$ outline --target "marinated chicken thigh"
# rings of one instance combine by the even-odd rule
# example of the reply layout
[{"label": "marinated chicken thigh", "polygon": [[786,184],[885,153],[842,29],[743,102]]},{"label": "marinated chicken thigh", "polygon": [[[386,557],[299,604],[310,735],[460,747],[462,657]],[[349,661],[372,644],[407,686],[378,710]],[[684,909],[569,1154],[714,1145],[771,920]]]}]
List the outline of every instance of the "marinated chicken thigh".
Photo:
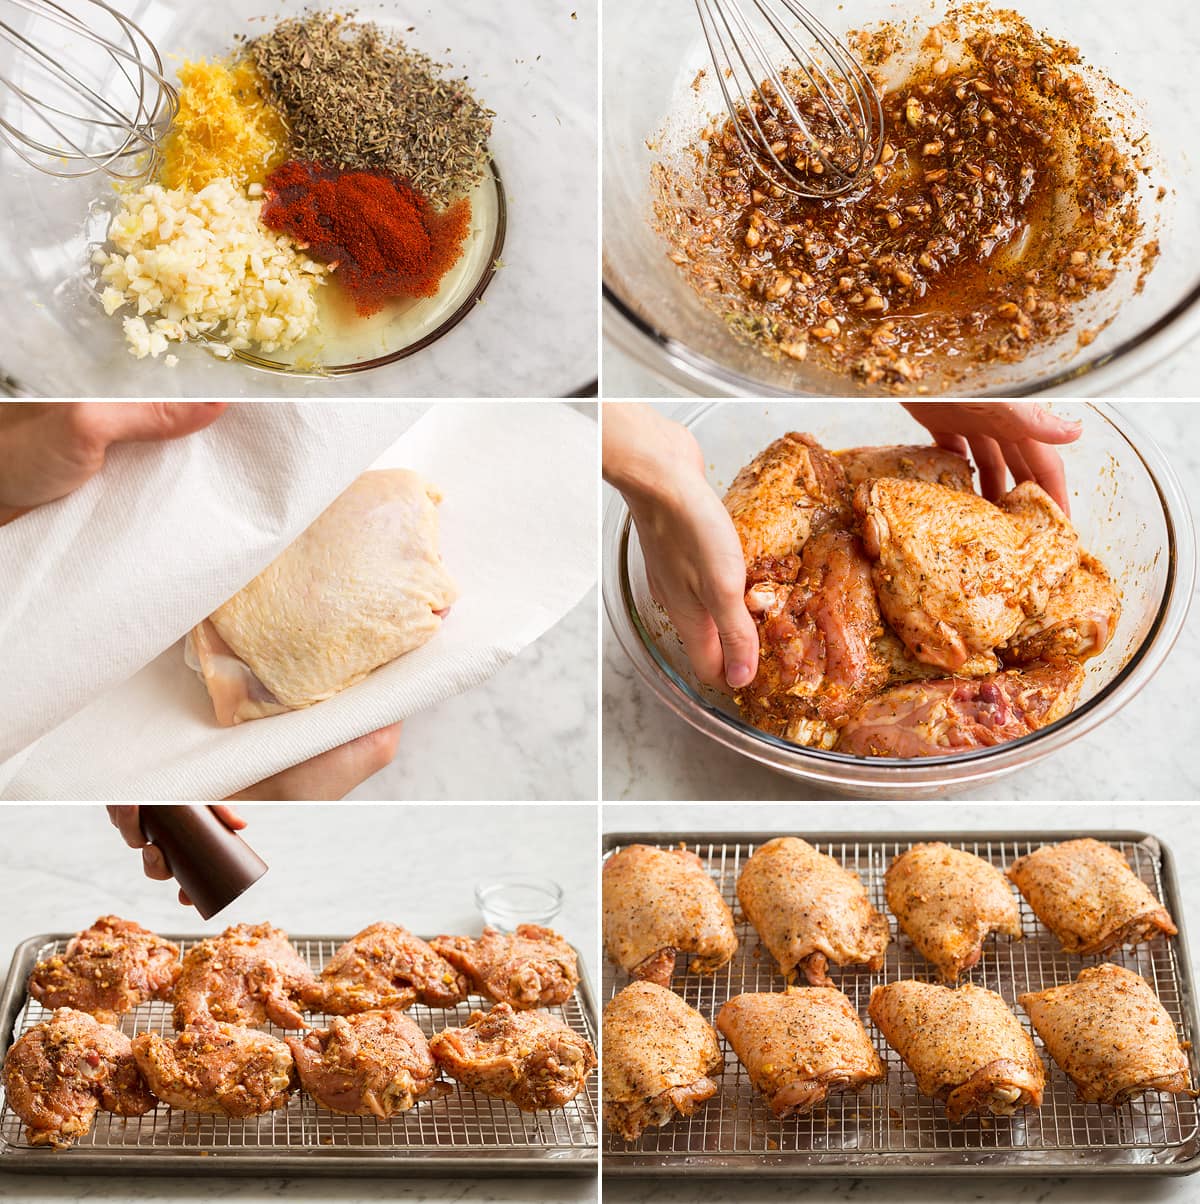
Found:
[{"label": "marinated chicken thigh", "polygon": [[509,1101],[523,1111],[532,1112],[562,1107],[577,1095],[598,1063],[592,1044],[556,1017],[544,1011],[515,1011],[506,1003],[497,1003],[489,1012],[473,1011],[465,1027],[447,1029],[435,1035],[429,1045],[434,1058],[447,1075],[474,1090]]},{"label": "marinated chicken thigh", "polygon": [[48,1008],[73,1008],[109,1022],[150,999],[168,999],[180,971],[178,947],[137,924],[109,914],[98,918],[92,926],[72,937],[64,953],[39,961],[32,971],[28,985],[29,994]]},{"label": "marinated chicken thigh", "polygon": [[1149,1091],[1180,1094],[1191,1088],[1187,1054],[1179,1042],[1173,1022],[1149,984],[1139,975],[1111,963],[1083,969],[1073,983],[1019,996],[1019,1001],[1055,1062],[1069,1075],[1082,1102],[1119,1106]]},{"label": "marinated chicken thigh", "polygon": [[569,943],[552,929],[532,924],[521,924],[509,935],[487,926],[478,940],[462,936],[440,936],[431,943],[433,950],[466,976],[473,990],[496,1002],[504,1002],[519,1010],[559,1005],[569,999],[580,980],[576,953]]},{"label": "marinated chicken thigh", "polygon": [[465,978],[426,942],[399,925],[381,922],[370,925],[340,947],[321,972],[320,980],[307,985],[303,997],[309,1005],[329,1013],[350,1014],[383,1009],[406,1009],[418,1001],[430,1007],[452,1007],[467,997],[469,987]]},{"label": "marinated chicken thigh", "polygon": [[797,837],[779,837],[760,846],[745,863],[738,880],[737,893],[742,908],[786,978],[799,970],[813,986],[832,986],[826,970],[829,963],[840,966],[866,964],[871,970],[881,969],[890,936],[887,920],[873,907],[861,879],[832,858]]},{"label": "marinated chicken thigh", "polygon": [[1014,862],[1007,875],[1015,883],[1040,921],[1060,940],[1067,953],[1089,956],[1179,932],[1169,913],[1133,871],[1121,852],[1090,837],[1044,846]]},{"label": "marinated chicken thigh", "polygon": [[345,1115],[374,1116],[384,1121],[413,1107],[418,1100],[434,1091],[438,1071],[424,1034],[416,1022],[401,1011],[370,1011],[346,1017],[334,1016],[327,1029],[310,1031],[305,1037],[286,1037],[303,1089],[323,1107]]},{"label": "marinated chicken thigh", "polygon": [[994,931],[1019,939],[1021,926],[1018,902],[1002,871],[979,857],[941,842],[916,844],[891,862],[885,878],[887,904],[919,953],[936,967],[942,980],[951,984],[979,961],[985,938]]},{"label": "marinated chicken thigh", "polygon": [[905,979],[873,989],[868,1010],[871,1019],[914,1074],[921,1093],[944,1102],[949,1122],[956,1124],[972,1113],[986,1111],[1007,1116],[1022,1108],[1041,1106],[1045,1077],[1044,1067],[1029,1036],[1000,995],[969,984],[953,988]]},{"label": "marinated chicken thigh", "polygon": [[1039,486],[1027,482],[1012,490],[997,506],[974,494],[926,482],[884,478],[860,485],[854,497],[867,553],[876,563],[873,573],[881,611],[888,624],[919,660],[956,672],[974,656],[990,654],[1014,636],[1025,619],[1045,611],[1051,590],[1079,564],[1078,539],[1065,516]]},{"label": "marinated chicken thigh", "polygon": [[764,1094],[773,1113],[780,1118],[807,1114],[836,1092],[855,1091],[885,1078],[885,1069],[849,999],[836,988],[809,987],[778,993],[740,994],[723,1004],[715,1026],[729,1041],[756,1089]]},{"label": "marinated chicken thigh", "polygon": [[312,972],[293,947],[284,931],[264,922],[257,925],[240,924],[229,927],[220,936],[206,938],[186,951],[175,990],[174,1024],[177,1029],[215,1021],[256,1025],[269,1020],[285,1028],[304,1028],[306,1022],[297,1007],[305,991],[313,982]]},{"label": "marinated chicken thigh", "polygon": [[64,1149],[89,1132],[98,1109],[128,1117],[143,1115],[156,1107],[134,1060],[128,1036],[86,1013],[65,1007],[54,1010],[50,1018],[27,1031],[10,1047],[4,1063],[3,1080],[7,1104],[24,1123],[30,1144]]},{"label": "marinated chicken thigh", "polygon": [[710,1076],[720,1073],[724,1060],[715,1031],[702,1016],[671,991],[650,981],[631,983],[611,999],[603,1011],[603,1105],[606,1124],[627,1141],[635,1141],[646,1128],[663,1126],[679,1116],[689,1117],[718,1091],[718,1085]]},{"label": "marinated chicken thigh", "polygon": [[912,446],[870,446],[837,451],[835,455],[845,472],[849,489],[853,491],[862,483],[881,478],[924,481],[966,492],[973,492],[973,471],[970,462],[960,455],[933,445]]},{"label": "marinated chicken thigh", "polygon": [[350,687],[377,668],[424,644],[436,634],[457,593],[438,552],[437,513],[438,491],[412,471],[389,470],[366,472],[348,487],[273,563],[193,631],[188,648],[189,663],[203,676],[219,723],[229,725],[311,705]]},{"label": "marinated chicken thigh", "polygon": [[730,961],[738,946],[731,912],[697,854],[681,849],[662,849],[645,845],[631,845],[610,856],[602,872],[604,946],[610,959],[633,977],[669,986],[679,952],[691,954],[690,970],[699,973],[711,972]]},{"label": "marinated chicken thigh", "polygon": [[841,729],[836,750],[854,755],[911,758],[946,755],[1007,743],[1056,722],[1072,710],[1086,676],[1077,661],[1037,664],[1025,670],[1008,670],[979,678],[941,678],[918,681],[888,689],[863,705]]},{"label": "marinated chicken thigh", "polygon": [[131,1047],[138,1066],[154,1094],[170,1106],[181,1110],[239,1118],[255,1116],[286,1106],[294,1082],[293,1058],[285,1042],[264,1032],[231,1024],[210,1022],[200,1027],[190,1027],[169,1039],[151,1031],[134,1037]]},{"label": "marinated chicken thigh", "polygon": [[1084,660],[1102,653],[1115,634],[1121,614],[1121,605],[1116,587],[1100,562],[1088,554],[1083,554],[1079,565],[1051,591],[1044,611],[1022,623],[1003,651],[1006,663],[1024,663],[1069,657]]}]

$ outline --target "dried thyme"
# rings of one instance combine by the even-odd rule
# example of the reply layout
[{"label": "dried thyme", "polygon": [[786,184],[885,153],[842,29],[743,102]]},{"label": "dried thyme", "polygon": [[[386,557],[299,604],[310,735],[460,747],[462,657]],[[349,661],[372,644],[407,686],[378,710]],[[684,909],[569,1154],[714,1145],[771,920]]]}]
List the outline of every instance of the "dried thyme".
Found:
[{"label": "dried thyme", "polygon": [[493,113],[478,102],[463,81],[442,77],[443,67],[372,24],[358,23],[334,14],[318,13],[286,20],[249,44],[248,50],[291,130],[293,154],[329,167],[386,171],[406,178],[414,188],[442,208],[469,191],[484,177]]}]

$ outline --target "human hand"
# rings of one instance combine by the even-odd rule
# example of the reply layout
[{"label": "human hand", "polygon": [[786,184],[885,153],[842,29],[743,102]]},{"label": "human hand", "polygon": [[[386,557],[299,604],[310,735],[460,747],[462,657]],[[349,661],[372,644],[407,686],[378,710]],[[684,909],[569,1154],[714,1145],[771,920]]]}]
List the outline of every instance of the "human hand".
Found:
[{"label": "human hand", "polygon": [[42,504],[62,498],[84,484],[103,467],[108,448],[116,442],[161,441],[193,434],[212,423],[229,403],[134,402],[26,403],[0,403],[0,526]]},{"label": "human hand", "polygon": [[980,473],[980,493],[991,501],[998,501],[1005,491],[1007,469],[1017,484],[1032,480],[1042,487],[1069,516],[1069,499],[1062,460],[1052,446],[1074,442],[1082,433],[1082,424],[1058,418],[1033,402],[926,402],[901,404],[931,434],[938,446],[966,457],[968,446]]},{"label": "human hand", "polygon": [[725,506],[705,479],[702,453],[691,433],[645,406],[628,403],[605,403],[603,433],[604,477],[625,496],[638,532],[653,598],[664,607],[700,680],[717,688],[725,682],[735,689],[748,685],[756,675],[759,649],[756,626],[744,603],[746,572],[741,544]]}]

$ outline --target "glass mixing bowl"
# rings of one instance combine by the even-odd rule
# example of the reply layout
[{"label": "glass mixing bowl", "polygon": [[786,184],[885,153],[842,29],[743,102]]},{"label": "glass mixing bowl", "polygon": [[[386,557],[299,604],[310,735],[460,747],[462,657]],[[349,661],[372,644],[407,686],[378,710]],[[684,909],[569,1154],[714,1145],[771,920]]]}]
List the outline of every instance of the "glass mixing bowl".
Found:
[{"label": "glass mixing bowl", "polygon": [[[580,393],[596,377],[596,229],[595,18],[572,21],[549,2],[519,5],[511,12],[482,12],[468,0],[450,0],[406,12],[389,0],[369,0],[354,7],[358,19],[375,21],[469,80],[480,99],[496,113],[491,144],[498,175],[483,181],[472,198],[476,235],[435,298],[347,325],[330,349],[299,345],[299,368],[279,356],[224,362],[197,345],[174,348],[178,366],[128,355],[119,319],[106,317],[87,285],[89,244],[102,238],[116,199],[105,176],[65,181],[37,173],[0,139],[0,393],[52,396],[547,396]],[[307,0],[217,0],[199,5],[180,0],[118,0],[117,8],[145,30],[164,57],[169,78],[181,59],[229,54],[235,34],[254,36],[278,20],[313,7]],[[33,72],[10,41],[0,38],[0,78],[20,82]],[[50,48],[97,77],[106,59],[74,41]],[[14,92],[0,88],[0,118],[27,129],[28,120]],[[9,5],[3,19],[19,30],[27,27],[30,15]],[[315,376],[303,366],[316,353],[329,374]],[[326,307],[334,329],[339,306]]]},{"label": "glass mixing bowl", "polygon": [[[605,608],[620,643],[653,693],[679,716],[712,739],[779,772],[839,793],[882,798],[930,797],[997,779],[1030,765],[1095,728],[1125,705],[1159,669],[1183,627],[1195,582],[1196,548],[1191,516],[1179,482],[1161,450],[1124,414],[1108,404],[1054,403],[1054,412],[1085,423],[1084,438],[1061,449],[1072,489],[1072,519],[1084,547],[1101,559],[1122,590],[1123,611],[1116,636],[1102,655],[1088,662],[1086,682],[1075,710],[1056,723],[1019,740],[989,749],[922,759],[864,758],[802,747],[768,735],[743,722],[731,697],[699,683],[664,612],[651,598],[639,543],[624,501],[614,496],[606,510],[603,539]],[[922,433],[894,402],[733,402],[684,403],[680,417],[701,443],[711,485],[722,495],[739,469],[776,438],[789,431],[811,432],[827,448],[922,441]]]},{"label": "glass mixing bowl", "polygon": [[[669,122],[678,130],[680,113],[720,111],[719,93],[711,105],[691,89],[698,70],[712,67],[692,0],[606,0],[604,31],[604,332],[612,343],[679,387],[706,396],[840,395],[859,387],[847,377],[789,360],[777,362],[735,338],[717,315],[699,301],[650,225],[650,168],[656,154],[648,146]],[[1117,317],[1086,350],[1064,360],[1062,347],[1044,349],[1015,365],[988,366],[969,376],[959,389],[977,394],[1011,396],[1045,393],[1101,395],[1165,357],[1200,332],[1200,183],[1196,175],[1192,113],[1200,93],[1193,48],[1200,37],[1200,8],[1184,0],[1159,0],[1151,12],[1119,0],[1067,5],[1058,0],[1015,0],[1011,5],[1038,27],[1079,46],[1085,59],[1130,93],[1150,138],[1169,195],[1150,207],[1159,214],[1161,255],[1141,294],[1120,297]],[[852,5],[821,4],[813,10],[837,32],[887,17],[921,15],[932,25],[948,4],[941,0],[858,0]]]}]

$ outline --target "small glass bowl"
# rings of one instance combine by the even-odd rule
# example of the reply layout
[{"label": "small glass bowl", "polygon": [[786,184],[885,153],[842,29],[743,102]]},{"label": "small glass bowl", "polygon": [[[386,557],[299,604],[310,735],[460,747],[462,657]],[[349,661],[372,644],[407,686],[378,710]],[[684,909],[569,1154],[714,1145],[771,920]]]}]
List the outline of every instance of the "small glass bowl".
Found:
[{"label": "small glass bowl", "polygon": [[528,923],[547,925],[560,913],[563,901],[563,888],[551,879],[522,874],[500,875],[483,881],[475,886],[475,902],[486,924],[503,932],[512,932],[519,924]]}]

